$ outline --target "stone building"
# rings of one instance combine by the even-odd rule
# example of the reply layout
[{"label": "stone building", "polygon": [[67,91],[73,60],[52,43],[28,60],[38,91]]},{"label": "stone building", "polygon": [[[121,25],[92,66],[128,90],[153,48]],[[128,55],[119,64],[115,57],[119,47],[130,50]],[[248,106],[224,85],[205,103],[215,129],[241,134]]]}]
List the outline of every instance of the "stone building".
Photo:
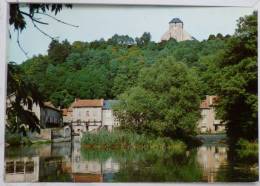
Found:
[{"label": "stone building", "polygon": [[[39,120],[42,127],[45,128],[61,127],[62,125],[62,114],[61,110],[57,108],[50,102],[44,102],[42,106],[39,105],[34,103],[30,109],[29,106],[21,103],[21,104],[25,110],[27,110],[35,114]],[[6,102],[7,108],[10,107],[15,100],[15,94],[12,94],[8,96]]]},{"label": "stone building", "polygon": [[200,132],[204,133],[209,132],[207,133],[212,133],[221,132],[225,131],[225,124],[220,121],[220,120],[216,118],[215,105],[216,107],[218,97],[216,96],[209,96],[207,95],[205,100],[202,101],[200,105],[201,114],[201,118],[199,121],[198,128]]},{"label": "stone building", "polygon": [[5,171],[4,178],[5,182],[38,182],[39,180],[39,157],[34,156],[34,157],[27,158],[29,157],[7,158],[9,159],[5,160]]},{"label": "stone building", "polygon": [[194,40],[194,38],[188,33],[184,30],[184,23],[178,18],[173,18],[169,23],[169,30],[163,34],[162,38],[161,36],[161,41],[166,41],[172,38],[177,40],[178,42],[181,41],[190,40]]},{"label": "stone building", "polygon": [[96,131],[101,129],[102,128],[106,129],[110,131],[116,126],[118,126],[118,123],[113,113],[112,109],[112,105],[116,103],[118,101],[114,100],[92,99],[75,99],[75,101],[71,104],[69,108],[65,109],[63,109],[63,119],[64,123],[71,124],[72,124],[72,127],[74,134],[78,135],[82,133],[82,132],[91,131]]},{"label": "stone building", "polygon": [[113,113],[112,106],[118,102],[117,100],[104,100],[104,103],[102,111],[103,117],[102,116],[103,120],[103,124],[105,128],[109,131],[112,131],[113,128],[119,125],[119,124],[115,117]]},{"label": "stone building", "polygon": [[72,114],[72,127],[74,132],[76,133],[97,130],[102,127],[102,111],[104,100],[102,99],[75,99],[71,106],[73,111]]}]

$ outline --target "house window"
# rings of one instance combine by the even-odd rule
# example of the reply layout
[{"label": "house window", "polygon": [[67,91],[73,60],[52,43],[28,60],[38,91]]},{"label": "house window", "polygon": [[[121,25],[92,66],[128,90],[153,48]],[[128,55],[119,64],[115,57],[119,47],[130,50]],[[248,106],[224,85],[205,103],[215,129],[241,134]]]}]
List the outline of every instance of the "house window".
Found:
[{"label": "house window", "polygon": [[16,164],[16,172],[19,173],[24,173],[24,171],[25,163],[22,161],[17,161]]},{"label": "house window", "polygon": [[6,173],[14,173],[14,162],[7,162],[6,165]]},{"label": "house window", "polygon": [[28,161],[30,162],[26,162],[26,164],[25,169],[26,173],[30,173],[34,172],[34,162],[32,161]]},{"label": "house window", "polygon": [[86,111],[86,116],[89,117],[89,111]]}]

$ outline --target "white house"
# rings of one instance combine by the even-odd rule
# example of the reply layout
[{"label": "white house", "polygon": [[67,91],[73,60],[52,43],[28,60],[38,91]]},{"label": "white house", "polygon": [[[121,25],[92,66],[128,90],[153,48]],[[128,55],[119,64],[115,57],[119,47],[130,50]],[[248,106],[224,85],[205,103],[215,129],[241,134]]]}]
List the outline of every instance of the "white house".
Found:
[{"label": "white house", "polygon": [[201,118],[199,121],[198,128],[200,132],[204,133],[206,132],[213,133],[225,131],[225,124],[223,123],[218,119],[216,117],[215,107],[217,103],[218,97],[216,96],[206,96],[206,99],[201,102],[200,106],[201,114]]},{"label": "white house", "polygon": [[63,109],[63,120],[67,122],[68,123],[72,123],[72,127],[74,134],[81,134],[82,132],[91,131],[96,131],[102,128],[104,128],[110,131],[115,127],[119,125],[113,113],[112,109],[112,105],[116,103],[118,101],[114,100],[92,99],[74,99],[76,100],[72,103],[68,109]]},{"label": "white house", "polygon": [[102,111],[103,117],[102,116],[103,120],[102,126],[103,125],[108,131],[112,131],[113,128],[119,125],[119,123],[116,118],[114,114],[113,113],[112,106],[118,102],[117,100],[104,100],[104,103]]},{"label": "white house", "polygon": [[[42,106],[41,106],[38,104],[33,103],[31,108],[28,107],[30,106],[21,103],[24,109],[30,111],[36,115],[39,120],[42,127],[45,128],[61,127],[62,125],[62,114],[60,110],[61,109],[56,108],[51,102],[44,102]],[[11,94],[10,96],[7,96],[6,105],[7,103],[7,108],[10,107],[15,100],[15,94]]]},{"label": "white house", "polygon": [[4,180],[7,182],[38,182],[39,180],[39,157],[21,157],[17,158],[10,158],[6,159],[5,164],[5,169]]},{"label": "white house", "polygon": [[71,106],[73,111],[72,114],[72,119],[73,131],[76,133],[90,131],[94,131],[100,129],[102,126],[102,109],[104,100],[102,99],[75,99]]}]

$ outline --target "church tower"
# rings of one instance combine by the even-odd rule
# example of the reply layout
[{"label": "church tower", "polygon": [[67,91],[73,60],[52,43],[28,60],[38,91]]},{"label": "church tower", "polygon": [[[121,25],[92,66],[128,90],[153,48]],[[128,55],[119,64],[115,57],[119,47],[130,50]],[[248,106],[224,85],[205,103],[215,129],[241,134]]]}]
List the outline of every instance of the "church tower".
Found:
[{"label": "church tower", "polygon": [[164,41],[171,39],[169,38],[173,38],[175,39],[179,42],[180,41],[189,40],[193,40],[193,37],[188,34],[184,29],[184,25],[182,21],[178,18],[173,18],[169,23],[169,30],[162,36],[161,40]]}]

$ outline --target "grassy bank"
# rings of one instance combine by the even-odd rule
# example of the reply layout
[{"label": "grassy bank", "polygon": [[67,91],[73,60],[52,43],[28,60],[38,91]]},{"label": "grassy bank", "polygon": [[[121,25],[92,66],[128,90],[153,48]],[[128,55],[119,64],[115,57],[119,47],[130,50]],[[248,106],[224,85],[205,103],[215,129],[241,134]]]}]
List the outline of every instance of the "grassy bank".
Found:
[{"label": "grassy bank", "polygon": [[177,141],[179,140],[174,141],[169,138],[153,138],[149,136],[136,134],[131,132],[122,131],[116,130],[118,131],[109,132],[104,130],[97,133],[85,133],[81,140],[81,145],[86,148],[95,149],[139,149],[162,150],[169,150],[172,152],[181,153],[185,151],[186,149],[186,145],[181,141]]},{"label": "grassy bank", "polygon": [[240,139],[237,144],[237,154],[239,159],[243,161],[247,161],[249,163],[254,163],[258,162],[258,143],[256,142],[250,142],[246,140],[242,139]]},{"label": "grassy bank", "polygon": [[31,139],[30,141],[29,137],[25,136],[22,136],[18,134],[13,134],[7,133],[9,134],[6,134],[5,138],[5,142],[10,145],[14,146],[23,144],[28,145],[32,144]]}]

